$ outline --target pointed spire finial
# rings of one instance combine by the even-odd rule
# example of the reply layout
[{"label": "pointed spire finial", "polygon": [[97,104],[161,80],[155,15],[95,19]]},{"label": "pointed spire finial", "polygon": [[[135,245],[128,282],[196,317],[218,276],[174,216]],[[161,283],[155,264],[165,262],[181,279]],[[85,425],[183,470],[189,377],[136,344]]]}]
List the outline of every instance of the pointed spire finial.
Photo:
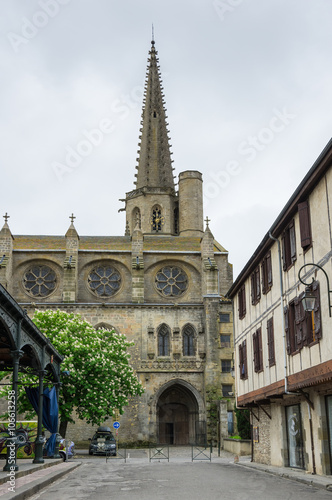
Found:
[{"label": "pointed spire finial", "polygon": [[6,212],[4,216],[2,217],[5,219],[5,223],[7,223],[9,218],[10,218],[10,217],[7,212]]},{"label": "pointed spire finial", "polygon": [[76,219],[76,218],[72,212],[71,216],[68,217],[71,219],[71,222],[73,225],[74,219]]},{"label": "pointed spire finial", "polygon": [[206,229],[209,229],[209,222],[212,220],[208,219],[208,215],[205,220],[206,224]]}]

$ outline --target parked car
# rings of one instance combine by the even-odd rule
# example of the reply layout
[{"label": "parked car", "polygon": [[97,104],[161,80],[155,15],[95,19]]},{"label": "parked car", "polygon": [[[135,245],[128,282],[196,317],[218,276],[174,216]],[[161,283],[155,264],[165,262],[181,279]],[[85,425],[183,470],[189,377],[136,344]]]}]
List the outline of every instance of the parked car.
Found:
[{"label": "parked car", "polygon": [[116,442],[112,432],[110,428],[105,426],[100,426],[97,430],[92,439],[90,437],[89,441],[91,441],[89,448],[89,455],[107,455],[116,456],[117,453],[116,448]]},{"label": "parked car", "polygon": [[[68,447],[68,451],[67,458],[70,459],[75,455],[75,445],[73,441],[65,439],[61,437],[61,439],[59,443],[59,453],[60,457],[64,460],[66,460],[66,441],[67,441]],[[47,440],[46,441],[43,450],[43,454],[46,458],[47,452],[46,448]]]}]

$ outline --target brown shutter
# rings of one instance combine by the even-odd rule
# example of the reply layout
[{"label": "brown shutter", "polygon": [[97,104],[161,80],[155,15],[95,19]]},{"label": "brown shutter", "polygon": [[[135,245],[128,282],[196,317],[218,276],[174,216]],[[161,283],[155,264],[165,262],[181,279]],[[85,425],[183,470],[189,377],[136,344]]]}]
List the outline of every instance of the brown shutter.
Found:
[{"label": "brown shutter", "polygon": [[251,301],[252,305],[255,305],[256,301],[255,300],[255,275],[256,274],[252,273],[250,279],[251,277]]},{"label": "brown shutter", "polygon": [[295,349],[297,350],[302,348],[303,346],[303,339],[302,328],[304,317],[304,310],[302,304],[298,297],[294,300],[295,318],[295,336],[296,340]]},{"label": "brown shutter", "polygon": [[257,364],[258,358],[257,340],[257,333],[256,331],[253,335],[253,347],[254,365],[254,369],[256,373],[258,370],[258,362]]},{"label": "brown shutter", "polygon": [[289,231],[290,247],[290,251],[291,263],[293,263],[296,259],[296,242],[295,231],[294,220],[290,223],[289,227]]},{"label": "brown shutter", "polygon": [[269,366],[273,366],[275,363],[275,358],[274,339],[273,320],[273,318],[270,318],[267,322],[267,328],[268,344],[269,362]]},{"label": "brown shutter", "polygon": [[287,349],[287,353],[290,354],[291,352],[290,340],[289,329],[289,309],[286,305],[286,307],[284,307],[284,313],[285,327],[286,339]]},{"label": "brown shutter", "polygon": [[256,298],[256,303],[259,299],[260,300],[261,295],[260,286],[260,271],[258,266],[255,271],[255,280]]},{"label": "brown shutter", "polygon": [[242,313],[242,289],[240,289],[240,291],[238,293],[238,309],[239,319],[241,319],[243,314]]},{"label": "brown shutter", "polygon": [[270,250],[266,257],[266,267],[267,281],[267,285],[269,288],[272,287],[273,282],[272,271],[272,270],[271,252]]},{"label": "brown shutter", "polygon": [[319,282],[317,281],[313,283],[313,290],[316,296],[315,308],[314,312],[315,332],[315,338],[318,339],[322,338],[321,318],[321,314],[320,309],[321,311],[320,304],[320,289]]},{"label": "brown shutter", "polygon": [[242,306],[243,318],[246,314],[246,298],[245,289],[245,285],[243,285],[242,290]]},{"label": "brown shutter", "polygon": [[244,374],[243,354],[243,348],[241,343],[239,346],[239,363],[240,375],[240,379],[242,379]]},{"label": "brown shutter", "polygon": [[312,243],[311,230],[310,218],[309,205],[308,201],[298,204],[298,209],[300,226],[301,242],[301,246],[305,249],[309,247]]},{"label": "brown shutter", "polygon": [[267,293],[267,265],[266,257],[265,257],[262,262],[261,266],[262,284],[262,293],[265,294]]},{"label": "brown shutter", "polygon": [[243,355],[244,373],[245,374],[244,378],[247,379],[248,375],[247,364],[247,349],[246,340],[244,340],[243,343]]},{"label": "brown shutter", "polygon": [[301,322],[302,332],[302,344],[303,346],[308,345],[312,342],[312,323],[311,312],[308,312],[304,310],[302,302],[302,299],[304,295],[303,291],[299,296],[298,298],[300,305]]},{"label": "brown shutter", "polygon": [[257,332],[258,353],[259,359],[259,371],[263,370],[263,360],[262,341],[262,335],[261,328],[259,328]]}]

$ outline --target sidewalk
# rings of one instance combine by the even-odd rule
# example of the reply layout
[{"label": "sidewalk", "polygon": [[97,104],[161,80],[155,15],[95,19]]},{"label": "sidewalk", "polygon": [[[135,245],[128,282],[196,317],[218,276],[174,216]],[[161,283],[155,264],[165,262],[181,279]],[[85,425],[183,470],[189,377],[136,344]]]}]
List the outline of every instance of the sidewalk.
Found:
[{"label": "sidewalk", "polygon": [[11,482],[9,482],[8,472],[3,471],[2,468],[5,464],[5,460],[0,462],[1,469],[0,472],[0,500],[22,500],[36,493],[58,479],[67,474],[80,465],[82,463],[74,459],[66,462],[61,459],[45,459],[44,464],[34,464],[29,460],[19,459],[17,462],[19,466],[19,470],[15,474],[13,490],[8,490],[11,486]]},{"label": "sidewalk", "polygon": [[287,479],[293,480],[304,484],[314,486],[314,487],[324,489],[328,491],[332,491],[332,476],[326,476],[314,475],[305,471],[301,469],[298,469],[286,467],[279,467],[257,463],[249,461],[251,458],[247,456],[240,456],[237,465],[246,467],[254,469],[262,472],[267,473],[281,477]]}]

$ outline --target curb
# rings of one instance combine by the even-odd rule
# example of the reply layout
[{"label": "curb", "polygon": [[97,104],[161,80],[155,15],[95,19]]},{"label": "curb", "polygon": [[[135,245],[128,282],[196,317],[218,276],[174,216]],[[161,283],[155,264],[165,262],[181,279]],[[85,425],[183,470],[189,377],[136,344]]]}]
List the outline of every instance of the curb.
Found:
[{"label": "curb", "polygon": [[[63,463],[63,459],[62,458],[50,463],[45,462],[44,464],[36,465],[33,470],[32,472],[31,469],[20,470],[15,473],[16,480],[17,479],[38,471],[55,466],[58,464]],[[9,479],[5,476],[0,478],[0,485],[5,484],[8,480]]]},{"label": "curb", "polygon": [[327,482],[328,478],[321,476],[316,476],[318,480],[313,479],[294,475],[283,471],[278,471],[274,469],[270,469],[265,467],[258,467],[251,465],[247,463],[240,462],[235,464],[238,465],[261,472],[266,473],[283,478],[301,483],[310,486],[314,487],[328,491],[332,491],[332,482]]},{"label": "curb", "polygon": [[68,468],[58,471],[52,472],[43,478],[38,478],[25,485],[18,487],[17,491],[7,493],[0,496],[1,500],[24,500],[35,494],[47,486],[64,476],[71,472],[79,466],[81,465],[81,461],[77,463],[73,463],[68,466]]}]

